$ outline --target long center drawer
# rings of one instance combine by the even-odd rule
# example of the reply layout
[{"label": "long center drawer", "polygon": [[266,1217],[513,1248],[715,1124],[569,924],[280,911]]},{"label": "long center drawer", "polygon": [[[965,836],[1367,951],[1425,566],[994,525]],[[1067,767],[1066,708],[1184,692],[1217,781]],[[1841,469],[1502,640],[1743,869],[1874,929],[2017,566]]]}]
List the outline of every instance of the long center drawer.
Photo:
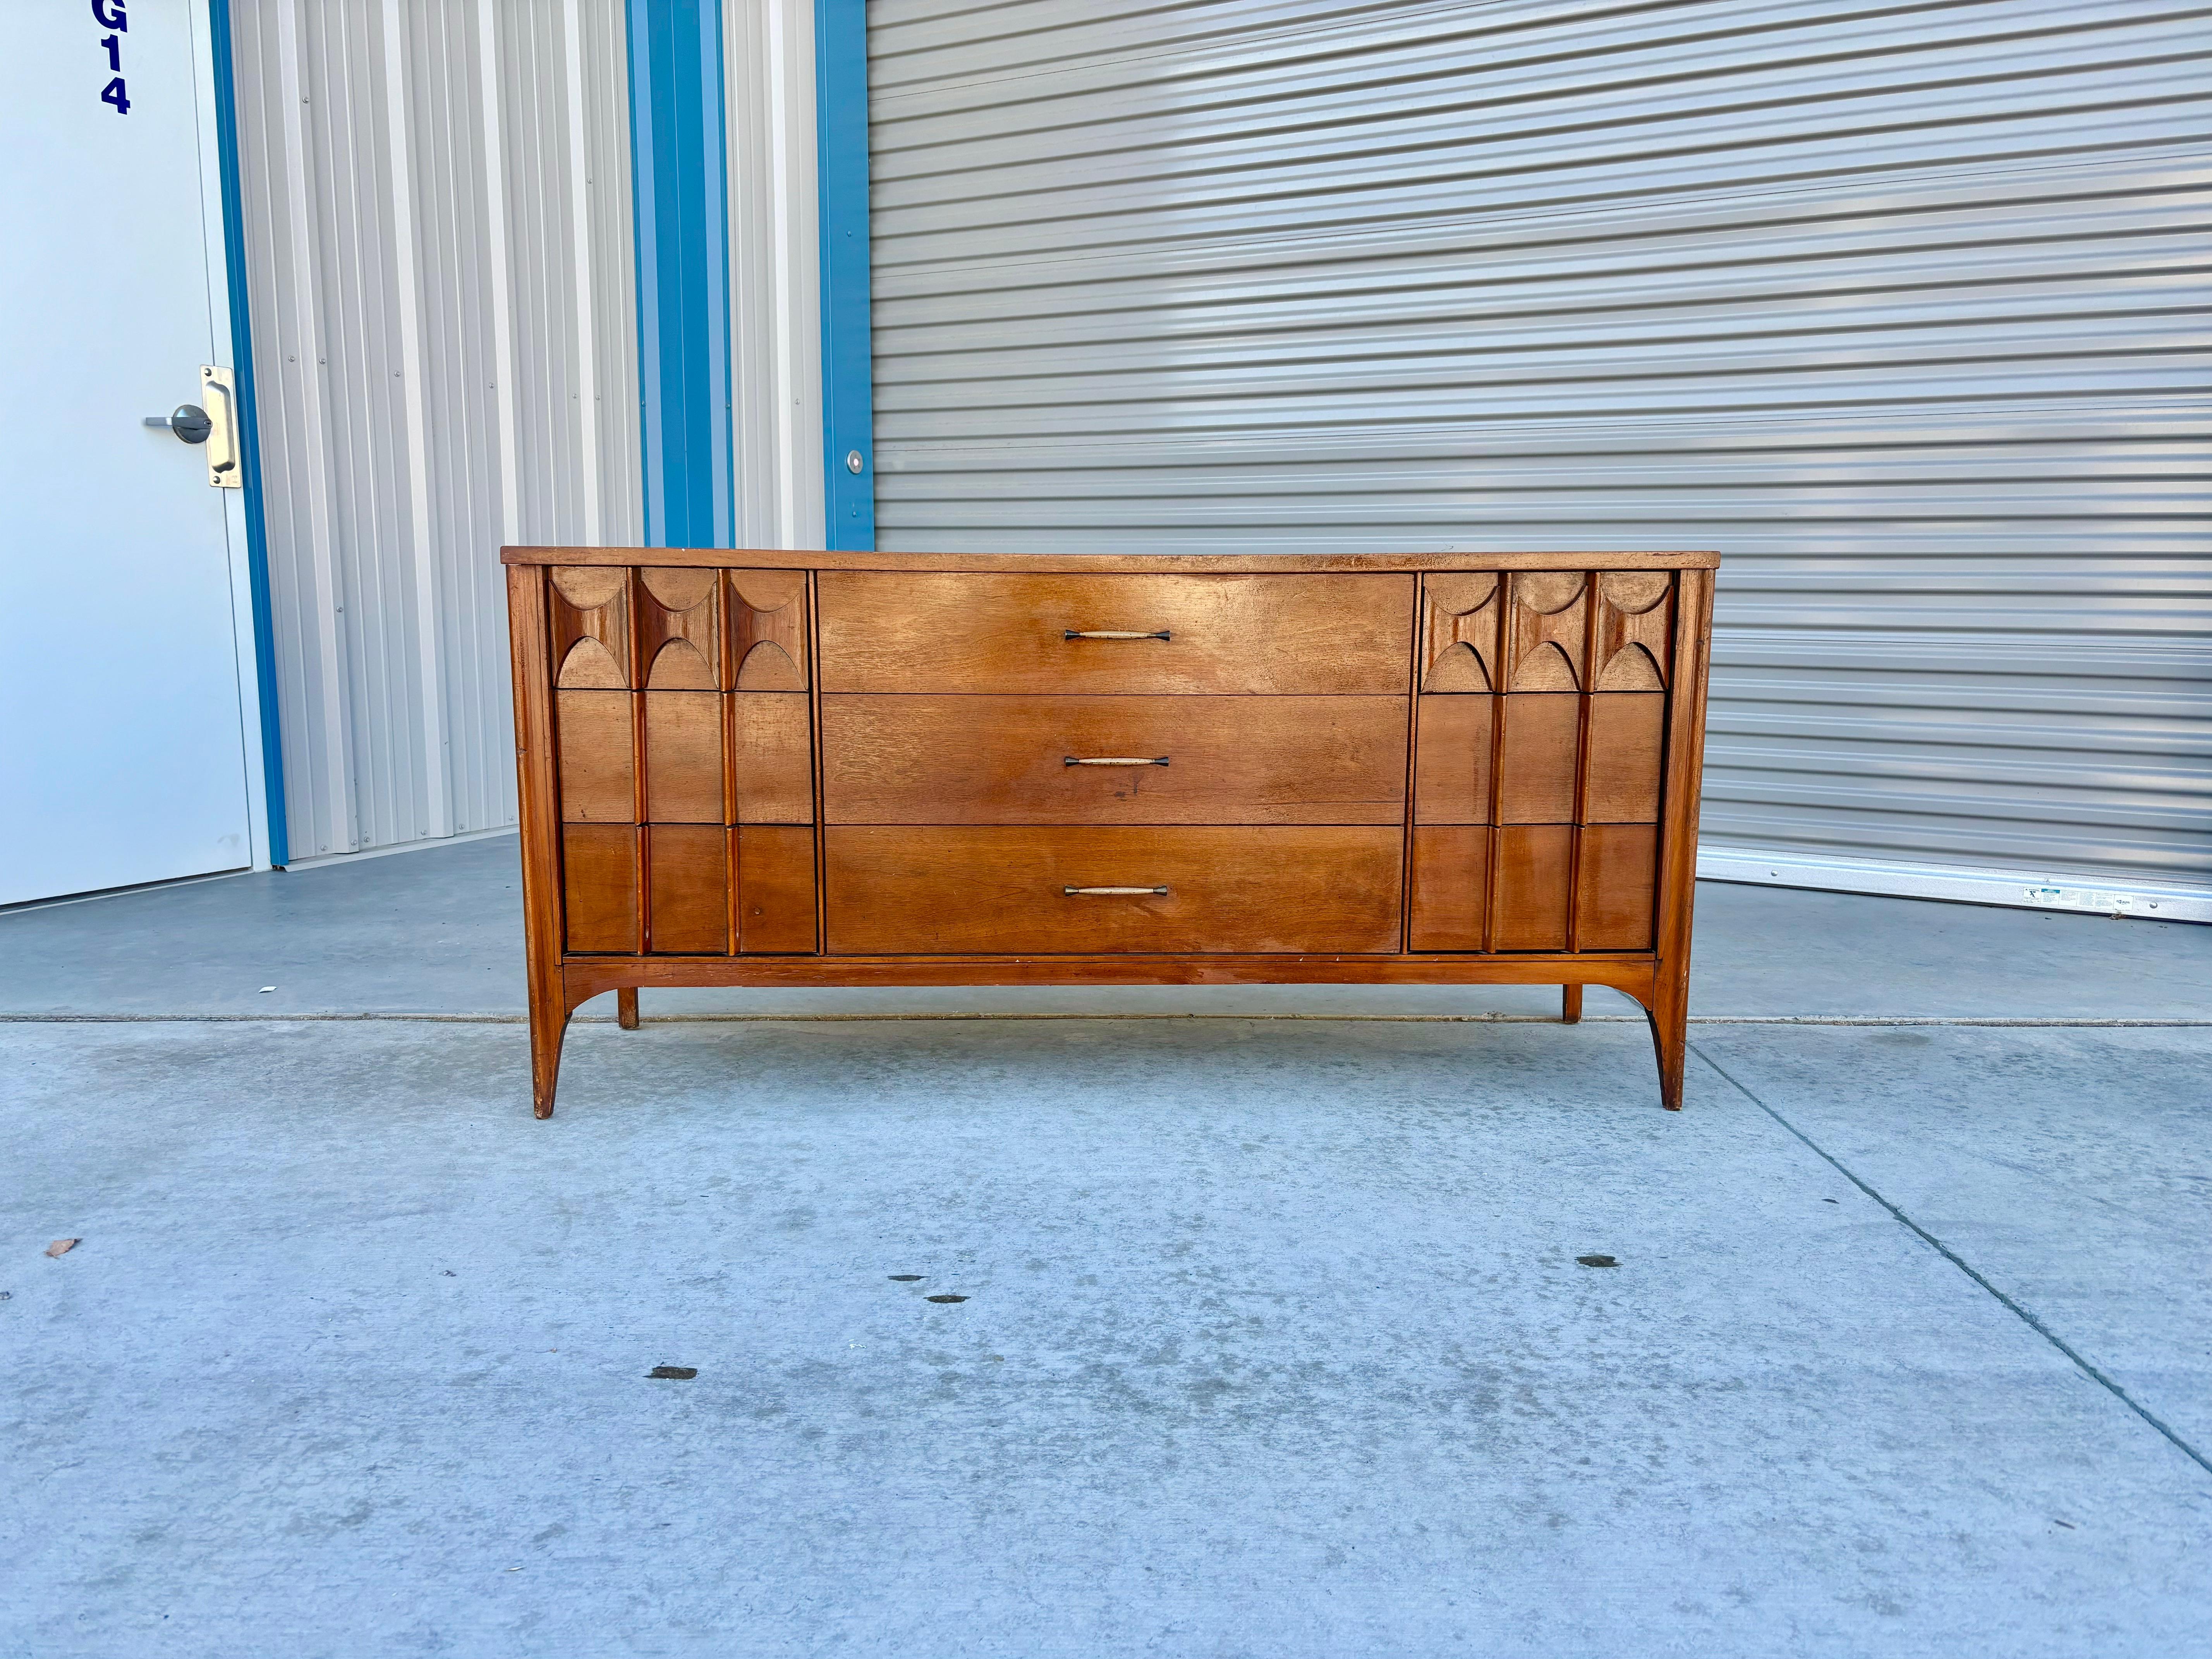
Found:
[{"label": "long center drawer", "polygon": [[822,702],[823,814],[830,823],[1397,824],[1405,808],[1407,701],[1402,697],[830,696]]},{"label": "long center drawer", "polygon": [[1351,695],[1406,693],[1410,680],[1414,579],[1394,574],[1206,574],[1165,572],[1118,575],[826,572],[817,580],[821,684],[829,692]]},{"label": "long center drawer", "polygon": [[1402,831],[1394,827],[1119,828],[831,826],[825,830],[828,950],[849,954],[1042,954],[1243,952],[1376,953],[1400,949]]}]

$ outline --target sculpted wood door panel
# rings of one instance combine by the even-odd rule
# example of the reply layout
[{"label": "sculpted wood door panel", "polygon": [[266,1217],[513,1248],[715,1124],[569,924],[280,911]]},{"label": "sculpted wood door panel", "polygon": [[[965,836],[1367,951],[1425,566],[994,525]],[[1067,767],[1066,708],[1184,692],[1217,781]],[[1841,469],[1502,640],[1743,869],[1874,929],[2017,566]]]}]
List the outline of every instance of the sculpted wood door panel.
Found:
[{"label": "sculpted wood door panel", "polygon": [[723,727],[725,696],[714,691],[648,691],[644,694],[647,817],[654,823],[720,824],[726,821]]},{"label": "sculpted wood door panel", "polygon": [[815,951],[817,948],[815,835],[809,827],[744,824],[735,830],[738,944],[741,953],[773,954]]},{"label": "sculpted wood door panel", "polygon": [[1489,827],[1470,825],[1420,826],[1413,830],[1407,949],[1416,951],[1479,952],[1489,949],[1488,909],[1490,867],[1493,832]]},{"label": "sculpted wood door panel", "polygon": [[1583,698],[1571,694],[1514,694],[1498,699],[1502,737],[1498,775],[1498,821],[1502,823],[1571,823],[1574,820]]},{"label": "sculpted wood door panel", "polygon": [[739,692],[732,698],[734,822],[750,824],[806,824],[814,821],[812,741],[810,701],[805,694]]},{"label": "sculpted wood door panel", "polygon": [[819,579],[823,690],[833,692],[1328,695],[1403,694],[1408,687],[1413,579],[1398,575],[1091,575],[900,574],[831,571]]},{"label": "sculpted wood door panel", "polygon": [[1589,698],[1588,755],[1583,821],[1589,823],[1647,823],[1657,821],[1661,802],[1666,710],[1664,696],[1606,693]]},{"label": "sculpted wood door panel", "polygon": [[651,826],[645,837],[650,887],[648,949],[656,953],[727,955],[730,948],[730,852],[727,830],[721,824],[668,823]]},{"label": "sculpted wood door panel", "polygon": [[1577,947],[1584,950],[1644,951],[1653,944],[1658,834],[1655,827],[1636,824],[1590,825],[1582,830],[1578,860],[1576,916]]},{"label": "sculpted wood door panel", "polygon": [[556,691],[554,697],[559,741],[559,787],[562,817],[574,823],[631,823],[637,817],[634,702],[630,693],[621,690],[569,690]]},{"label": "sculpted wood door panel", "polygon": [[1492,786],[1495,701],[1488,696],[1425,695],[1419,699],[1415,793],[1417,822],[1425,824],[1476,824],[1490,823],[1492,811]]},{"label": "sculpted wood door panel", "polygon": [[641,949],[637,832],[634,826],[570,824],[561,836],[568,950],[583,953],[635,953]]},{"label": "sculpted wood door panel", "polygon": [[1574,828],[1569,824],[1500,826],[1496,832],[1496,866],[1495,912],[1492,948],[1500,951],[1565,951],[1568,946]]},{"label": "sculpted wood door panel", "polygon": [[826,832],[830,949],[844,952],[1039,952],[1388,951],[1399,948],[1402,835],[1399,828],[887,828],[831,826]]},{"label": "sculpted wood door panel", "polygon": [[828,696],[822,705],[824,814],[829,823],[1221,824],[1401,823],[1404,811],[1407,707],[1403,697]]}]

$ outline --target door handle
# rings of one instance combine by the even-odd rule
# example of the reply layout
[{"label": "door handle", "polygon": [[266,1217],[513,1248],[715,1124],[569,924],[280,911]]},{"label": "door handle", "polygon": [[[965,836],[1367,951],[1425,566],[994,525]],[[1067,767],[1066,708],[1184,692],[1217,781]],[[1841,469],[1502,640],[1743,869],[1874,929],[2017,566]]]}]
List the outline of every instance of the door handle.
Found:
[{"label": "door handle", "polygon": [[212,428],[212,424],[205,410],[195,404],[181,404],[169,415],[146,416],[142,423],[149,428],[167,429],[180,441],[190,446],[205,442]]},{"label": "door handle", "polygon": [[212,428],[207,437],[208,481],[212,488],[242,488],[241,454],[234,373],[229,368],[203,364],[200,373],[204,396],[216,406],[209,412]]}]

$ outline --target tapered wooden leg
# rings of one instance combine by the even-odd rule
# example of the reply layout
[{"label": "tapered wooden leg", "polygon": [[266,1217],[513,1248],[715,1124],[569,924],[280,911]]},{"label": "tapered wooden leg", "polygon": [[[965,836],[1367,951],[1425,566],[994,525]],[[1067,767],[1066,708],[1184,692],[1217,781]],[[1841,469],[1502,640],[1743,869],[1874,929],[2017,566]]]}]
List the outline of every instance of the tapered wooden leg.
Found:
[{"label": "tapered wooden leg", "polygon": [[1681,1110],[1686,1050],[1687,975],[1669,973],[1662,963],[1652,1000],[1646,1010],[1656,1054],[1662,1103],[1667,1110]]},{"label": "tapered wooden leg", "polygon": [[640,1022],[638,998],[638,990],[635,988],[626,988],[617,990],[618,1026],[623,1030],[632,1030],[638,1029]]},{"label": "tapered wooden leg", "polygon": [[544,1121],[553,1115],[559,1064],[568,1012],[556,978],[550,997],[541,997],[534,985],[531,1000],[530,1026],[534,1116]]},{"label": "tapered wooden leg", "polygon": [[1579,984],[1571,984],[1562,987],[1562,1023],[1577,1024],[1582,1017],[1584,987]]}]

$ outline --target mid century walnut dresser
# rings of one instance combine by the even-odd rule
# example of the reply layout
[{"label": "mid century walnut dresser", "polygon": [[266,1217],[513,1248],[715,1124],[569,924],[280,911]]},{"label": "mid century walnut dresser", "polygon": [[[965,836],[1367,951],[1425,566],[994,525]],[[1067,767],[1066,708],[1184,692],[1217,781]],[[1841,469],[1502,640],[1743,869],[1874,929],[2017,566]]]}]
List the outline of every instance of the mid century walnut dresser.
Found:
[{"label": "mid century walnut dresser", "polygon": [[507,548],[536,1113],[550,1115],[564,1025],[578,1004],[611,988],[632,1026],[638,987],[1252,982],[1560,983],[1571,1021],[1586,983],[1616,987],[1648,1011],[1666,1107],[1680,1107],[1713,555],[1016,556]]}]

